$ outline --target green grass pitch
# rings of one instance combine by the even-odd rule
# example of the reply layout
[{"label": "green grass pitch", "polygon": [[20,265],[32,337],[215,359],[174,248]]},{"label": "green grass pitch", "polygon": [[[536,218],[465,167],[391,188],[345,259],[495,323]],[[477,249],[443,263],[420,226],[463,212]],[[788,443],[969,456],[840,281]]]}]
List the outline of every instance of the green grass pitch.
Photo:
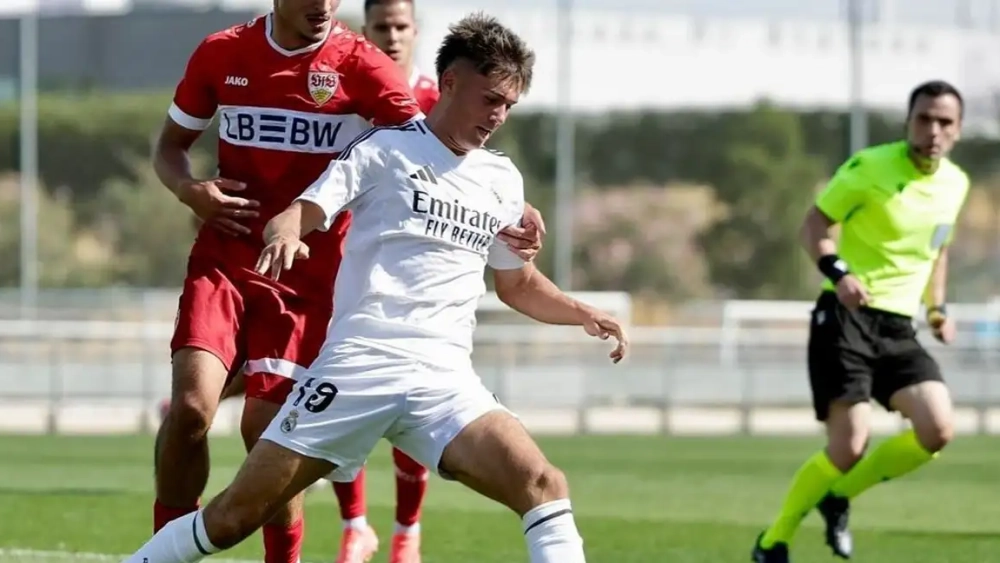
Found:
[{"label": "green grass pitch", "polygon": [[[717,563],[749,561],[749,549],[757,533],[776,509],[788,479],[801,460],[821,446],[820,439],[615,437],[541,438],[546,452],[570,477],[575,510],[591,563]],[[44,437],[0,436],[0,563],[51,563],[76,560],[116,560],[68,556],[66,552],[122,554],[131,552],[149,537],[151,514],[151,437]],[[863,563],[984,563],[1000,561],[1000,438],[960,438],[937,461],[911,476],[875,489],[855,503],[853,519],[857,552],[854,560]],[[527,561],[517,517],[451,483],[433,479],[423,521],[425,563],[509,563]],[[309,495],[304,562],[332,562],[340,531],[334,496],[326,490]],[[382,444],[371,459],[369,478],[370,519],[387,543],[393,512],[393,480],[387,445]],[[241,444],[234,438],[213,439],[213,472],[209,494],[221,489],[234,474],[242,458]],[[809,518],[793,549],[794,562],[834,562],[822,542],[818,515]],[[260,539],[256,535],[222,557],[261,561]],[[374,561],[387,561],[384,549]]]}]

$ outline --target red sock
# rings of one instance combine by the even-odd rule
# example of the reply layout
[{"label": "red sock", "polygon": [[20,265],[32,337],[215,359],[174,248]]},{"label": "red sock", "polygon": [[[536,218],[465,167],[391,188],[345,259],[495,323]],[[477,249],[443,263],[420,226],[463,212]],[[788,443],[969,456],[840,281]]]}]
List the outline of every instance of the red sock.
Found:
[{"label": "red sock", "polygon": [[200,508],[198,503],[191,507],[179,508],[171,507],[161,504],[159,500],[155,500],[153,509],[154,523],[153,533],[156,533],[168,523],[189,513],[197,511]]},{"label": "red sock", "polygon": [[304,533],[304,518],[290,526],[270,524],[264,525],[262,529],[265,555],[263,563],[298,563],[300,556]]},{"label": "red sock", "polygon": [[302,539],[305,535],[305,520],[300,520],[290,526],[283,524],[265,524],[261,530],[264,536],[264,563],[299,563],[299,557],[302,553]]},{"label": "red sock", "polygon": [[393,456],[396,468],[396,486],[397,490],[396,521],[399,525],[409,527],[419,522],[422,505],[426,492],[429,475],[428,469],[424,467],[401,451],[393,448]]},{"label": "red sock", "polygon": [[366,515],[366,494],[365,477],[366,473],[363,467],[361,471],[354,482],[349,483],[333,482],[333,487],[339,502],[341,515],[343,520],[350,520],[361,517]]}]

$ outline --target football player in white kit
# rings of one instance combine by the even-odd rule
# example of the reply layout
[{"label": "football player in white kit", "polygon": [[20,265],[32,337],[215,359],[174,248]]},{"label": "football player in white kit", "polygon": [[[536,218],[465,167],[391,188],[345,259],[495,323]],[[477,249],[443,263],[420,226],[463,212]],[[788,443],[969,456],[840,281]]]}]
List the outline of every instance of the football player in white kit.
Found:
[{"label": "football player in white kit", "polygon": [[173,521],[130,558],[127,563],[187,563],[235,545],[258,529],[278,507],[323,476],[351,481],[383,436],[425,466],[509,507],[521,517],[531,563],[585,563],[583,541],[574,522],[565,475],[550,464],[521,423],[487,390],[473,370],[471,355],[476,305],[485,291],[485,266],[493,268],[497,296],[517,311],[544,323],[582,326],[591,336],[618,340],[609,357],[616,363],[626,355],[629,341],[617,319],[569,297],[495,238],[503,228],[519,222],[524,204],[522,175],[508,158],[482,147],[531,83],[535,55],[524,42],[493,18],[477,13],[453,25],[439,50],[436,64],[442,98],[426,119],[398,127],[376,128],[358,137],[296,202],[269,222],[264,235],[268,243],[258,262],[258,272],[276,278],[310,251],[300,240],[311,231],[328,227],[342,210],[354,213],[334,294],[334,312],[322,351],[248,457],[232,484],[200,511]]}]

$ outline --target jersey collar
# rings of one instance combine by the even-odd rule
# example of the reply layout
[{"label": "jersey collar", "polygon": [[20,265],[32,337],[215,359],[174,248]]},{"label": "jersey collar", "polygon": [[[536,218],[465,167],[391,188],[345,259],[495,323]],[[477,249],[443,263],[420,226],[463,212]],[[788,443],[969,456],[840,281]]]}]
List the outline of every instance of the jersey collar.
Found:
[{"label": "jersey collar", "polygon": [[293,50],[289,50],[282,47],[276,43],[272,36],[272,26],[273,12],[266,15],[265,22],[265,36],[268,43],[272,48],[280,54],[286,56],[294,56],[317,50],[323,45],[331,34],[339,33],[342,31],[341,24],[336,21],[332,21],[329,29],[326,35],[319,41],[302,48]]}]

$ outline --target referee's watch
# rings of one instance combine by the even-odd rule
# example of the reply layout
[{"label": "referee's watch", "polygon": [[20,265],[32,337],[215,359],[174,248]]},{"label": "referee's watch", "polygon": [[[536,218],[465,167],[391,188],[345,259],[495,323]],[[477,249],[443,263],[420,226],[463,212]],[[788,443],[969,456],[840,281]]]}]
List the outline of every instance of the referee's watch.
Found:
[{"label": "referee's watch", "polygon": [[927,323],[933,326],[942,323],[947,317],[947,309],[945,304],[932,306],[927,308],[926,315]]}]

